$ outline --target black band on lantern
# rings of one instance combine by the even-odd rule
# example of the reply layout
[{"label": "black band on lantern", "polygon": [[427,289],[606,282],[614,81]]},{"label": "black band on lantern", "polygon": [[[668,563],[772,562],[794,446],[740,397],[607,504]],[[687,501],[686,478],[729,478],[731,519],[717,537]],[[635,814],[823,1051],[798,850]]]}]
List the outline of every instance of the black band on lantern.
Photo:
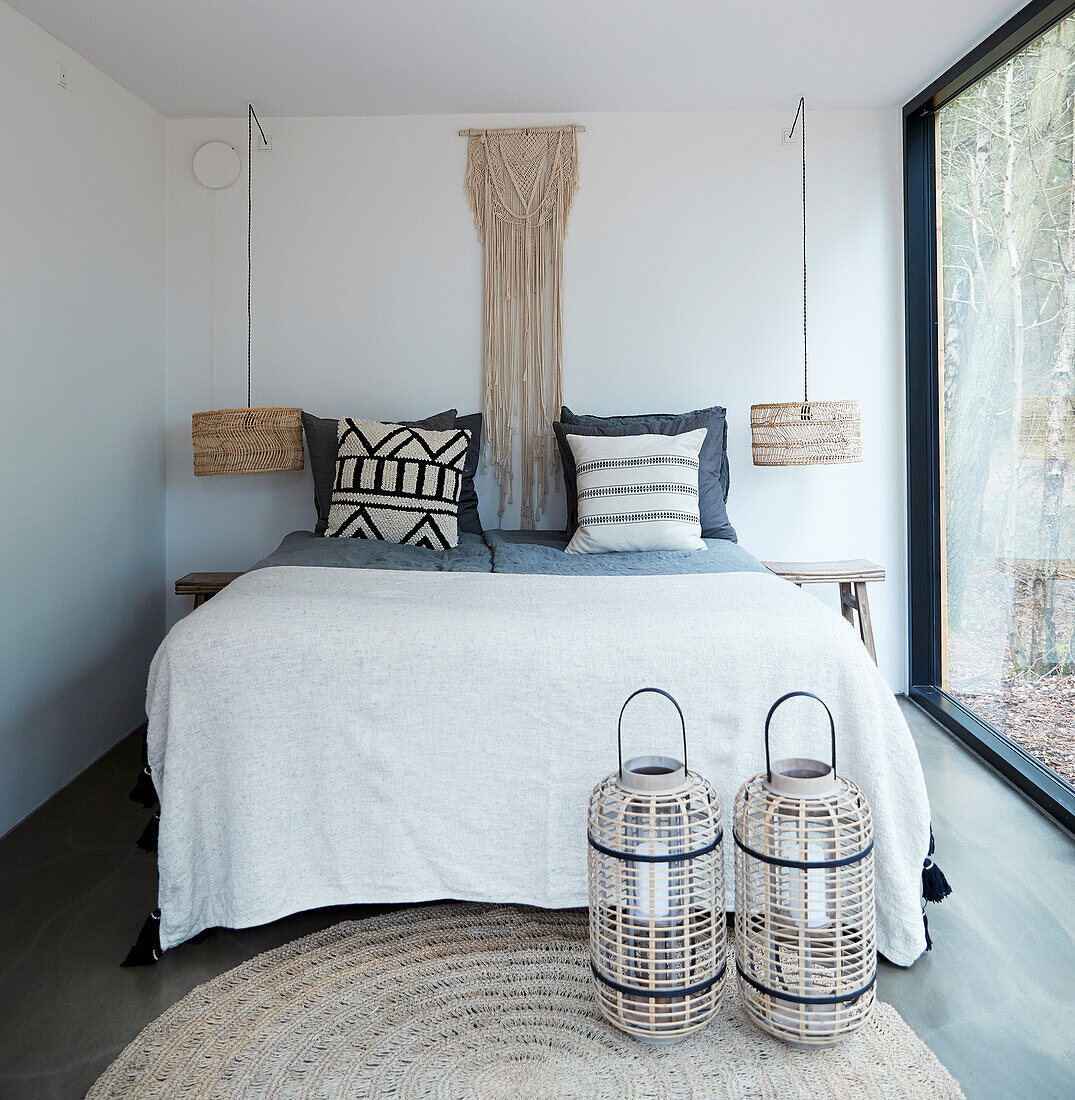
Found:
[{"label": "black band on lantern", "polygon": [[612,849],[600,843],[588,831],[587,838],[590,846],[601,853],[624,861],[650,863],[676,863],[703,856],[715,850],[721,844],[724,830],[720,829],[712,842],[701,848],[683,853],[661,855],[630,853]]},{"label": "black band on lantern", "polygon": [[595,978],[606,986],[626,995],[642,998],[660,1000],[681,998],[707,991],[723,977],[727,969],[726,960],[715,975],[695,985],[668,990],[657,990],[635,987],[621,984],[602,974],[591,959],[591,969]]},{"label": "black band on lantern", "polygon": [[767,987],[750,976],[737,961],[736,968],[739,975],[749,984],[762,993],[777,999],[798,1004],[809,1005],[832,1005],[845,1003],[857,1000],[872,989],[876,981],[876,970],[868,983],[859,989],[848,994],[813,997],[802,996],[784,992]]},{"label": "black band on lantern", "polygon": [[852,855],[837,860],[821,861],[801,861],[780,858],[761,853],[745,845],[733,829],[733,838],[736,846],[746,854],[760,861],[771,865],[803,869],[820,869],[846,866],[862,860],[873,851],[874,843],[872,838],[864,849]]}]

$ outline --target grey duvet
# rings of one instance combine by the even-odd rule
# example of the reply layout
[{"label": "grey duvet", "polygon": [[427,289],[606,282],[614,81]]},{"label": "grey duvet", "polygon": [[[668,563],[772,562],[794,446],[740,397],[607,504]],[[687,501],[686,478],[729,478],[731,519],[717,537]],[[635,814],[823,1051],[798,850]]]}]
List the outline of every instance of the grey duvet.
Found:
[{"label": "grey duvet", "polygon": [[254,570],[279,566],[332,567],[369,569],[592,576],[690,575],[735,572],[768,572],[762,564],[739,545],[723,539],[706,540],[707,550],[610,553],[589,555],[565,554],[567,539],[562,532],[490,530],[481,535],[461,533],[459,546],[445,552],[362,539],[326,538],[304,530],[289,533],[275,551],[254,565]]},{"label": "grey duvet", "polygon": [[286,536],[275,551],[254,565],[253,570],[282,566],[323,567],[440,572],[492,572],[492,553],[481,535],[462,533],[458,545],[451,550],[437,552],[421,547],[407,546],[367,539],[323,537],[308,531],[294,531]]}]

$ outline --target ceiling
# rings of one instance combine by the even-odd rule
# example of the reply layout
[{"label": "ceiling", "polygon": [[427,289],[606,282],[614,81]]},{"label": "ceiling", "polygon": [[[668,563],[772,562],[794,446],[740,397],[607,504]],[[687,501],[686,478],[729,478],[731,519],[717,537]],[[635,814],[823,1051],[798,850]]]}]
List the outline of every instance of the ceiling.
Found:
[{"label": "ceiling", "polygon": [[289,116],[706,110],[787,108],[803,93],[814,108],[887,108],[901,105],[1023,5],[1005,0],[604,0],[49,0],[8,0],[16,8],[167,117],[239,116],[249,98],[265,116]]}]

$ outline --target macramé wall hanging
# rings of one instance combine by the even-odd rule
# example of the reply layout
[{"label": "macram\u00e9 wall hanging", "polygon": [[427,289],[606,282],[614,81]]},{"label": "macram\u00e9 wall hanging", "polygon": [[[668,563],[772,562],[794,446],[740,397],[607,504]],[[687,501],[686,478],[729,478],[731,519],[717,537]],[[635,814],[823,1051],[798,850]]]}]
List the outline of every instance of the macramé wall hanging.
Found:
[{"label": "macram\u00e9 wall hanging", "polygon": [[577,136],[585,127],[573,126],[462,130],[459,135],[468,137],[467,187],[483,252],[483,406],[488,454],[500,492],[499,513],[514,496],[513,458],[518,434],[520,463],[520,519],[523,529],[533,528],[544,507],[556,456],[550,426],[562,404],[562,269],[567,220],[579,184]]}]

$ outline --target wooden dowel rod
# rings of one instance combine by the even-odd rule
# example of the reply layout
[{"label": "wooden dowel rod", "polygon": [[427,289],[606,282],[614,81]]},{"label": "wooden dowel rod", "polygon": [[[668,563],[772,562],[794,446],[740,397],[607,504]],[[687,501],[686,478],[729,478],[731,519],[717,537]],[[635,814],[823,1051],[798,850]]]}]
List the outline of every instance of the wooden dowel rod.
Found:
[{"label": "wooden dowel rod", "polygon": [[561,130],[571,130],[577,133],[585,132],[585,126],[577,124],[571,124],[562,126],[542,126],[507,128],[475,128],[463,129],[458,132],[459,136],[477,136],[489,132],[493,132],[512,135],[531,132],[538,133],[553,132]]}]

